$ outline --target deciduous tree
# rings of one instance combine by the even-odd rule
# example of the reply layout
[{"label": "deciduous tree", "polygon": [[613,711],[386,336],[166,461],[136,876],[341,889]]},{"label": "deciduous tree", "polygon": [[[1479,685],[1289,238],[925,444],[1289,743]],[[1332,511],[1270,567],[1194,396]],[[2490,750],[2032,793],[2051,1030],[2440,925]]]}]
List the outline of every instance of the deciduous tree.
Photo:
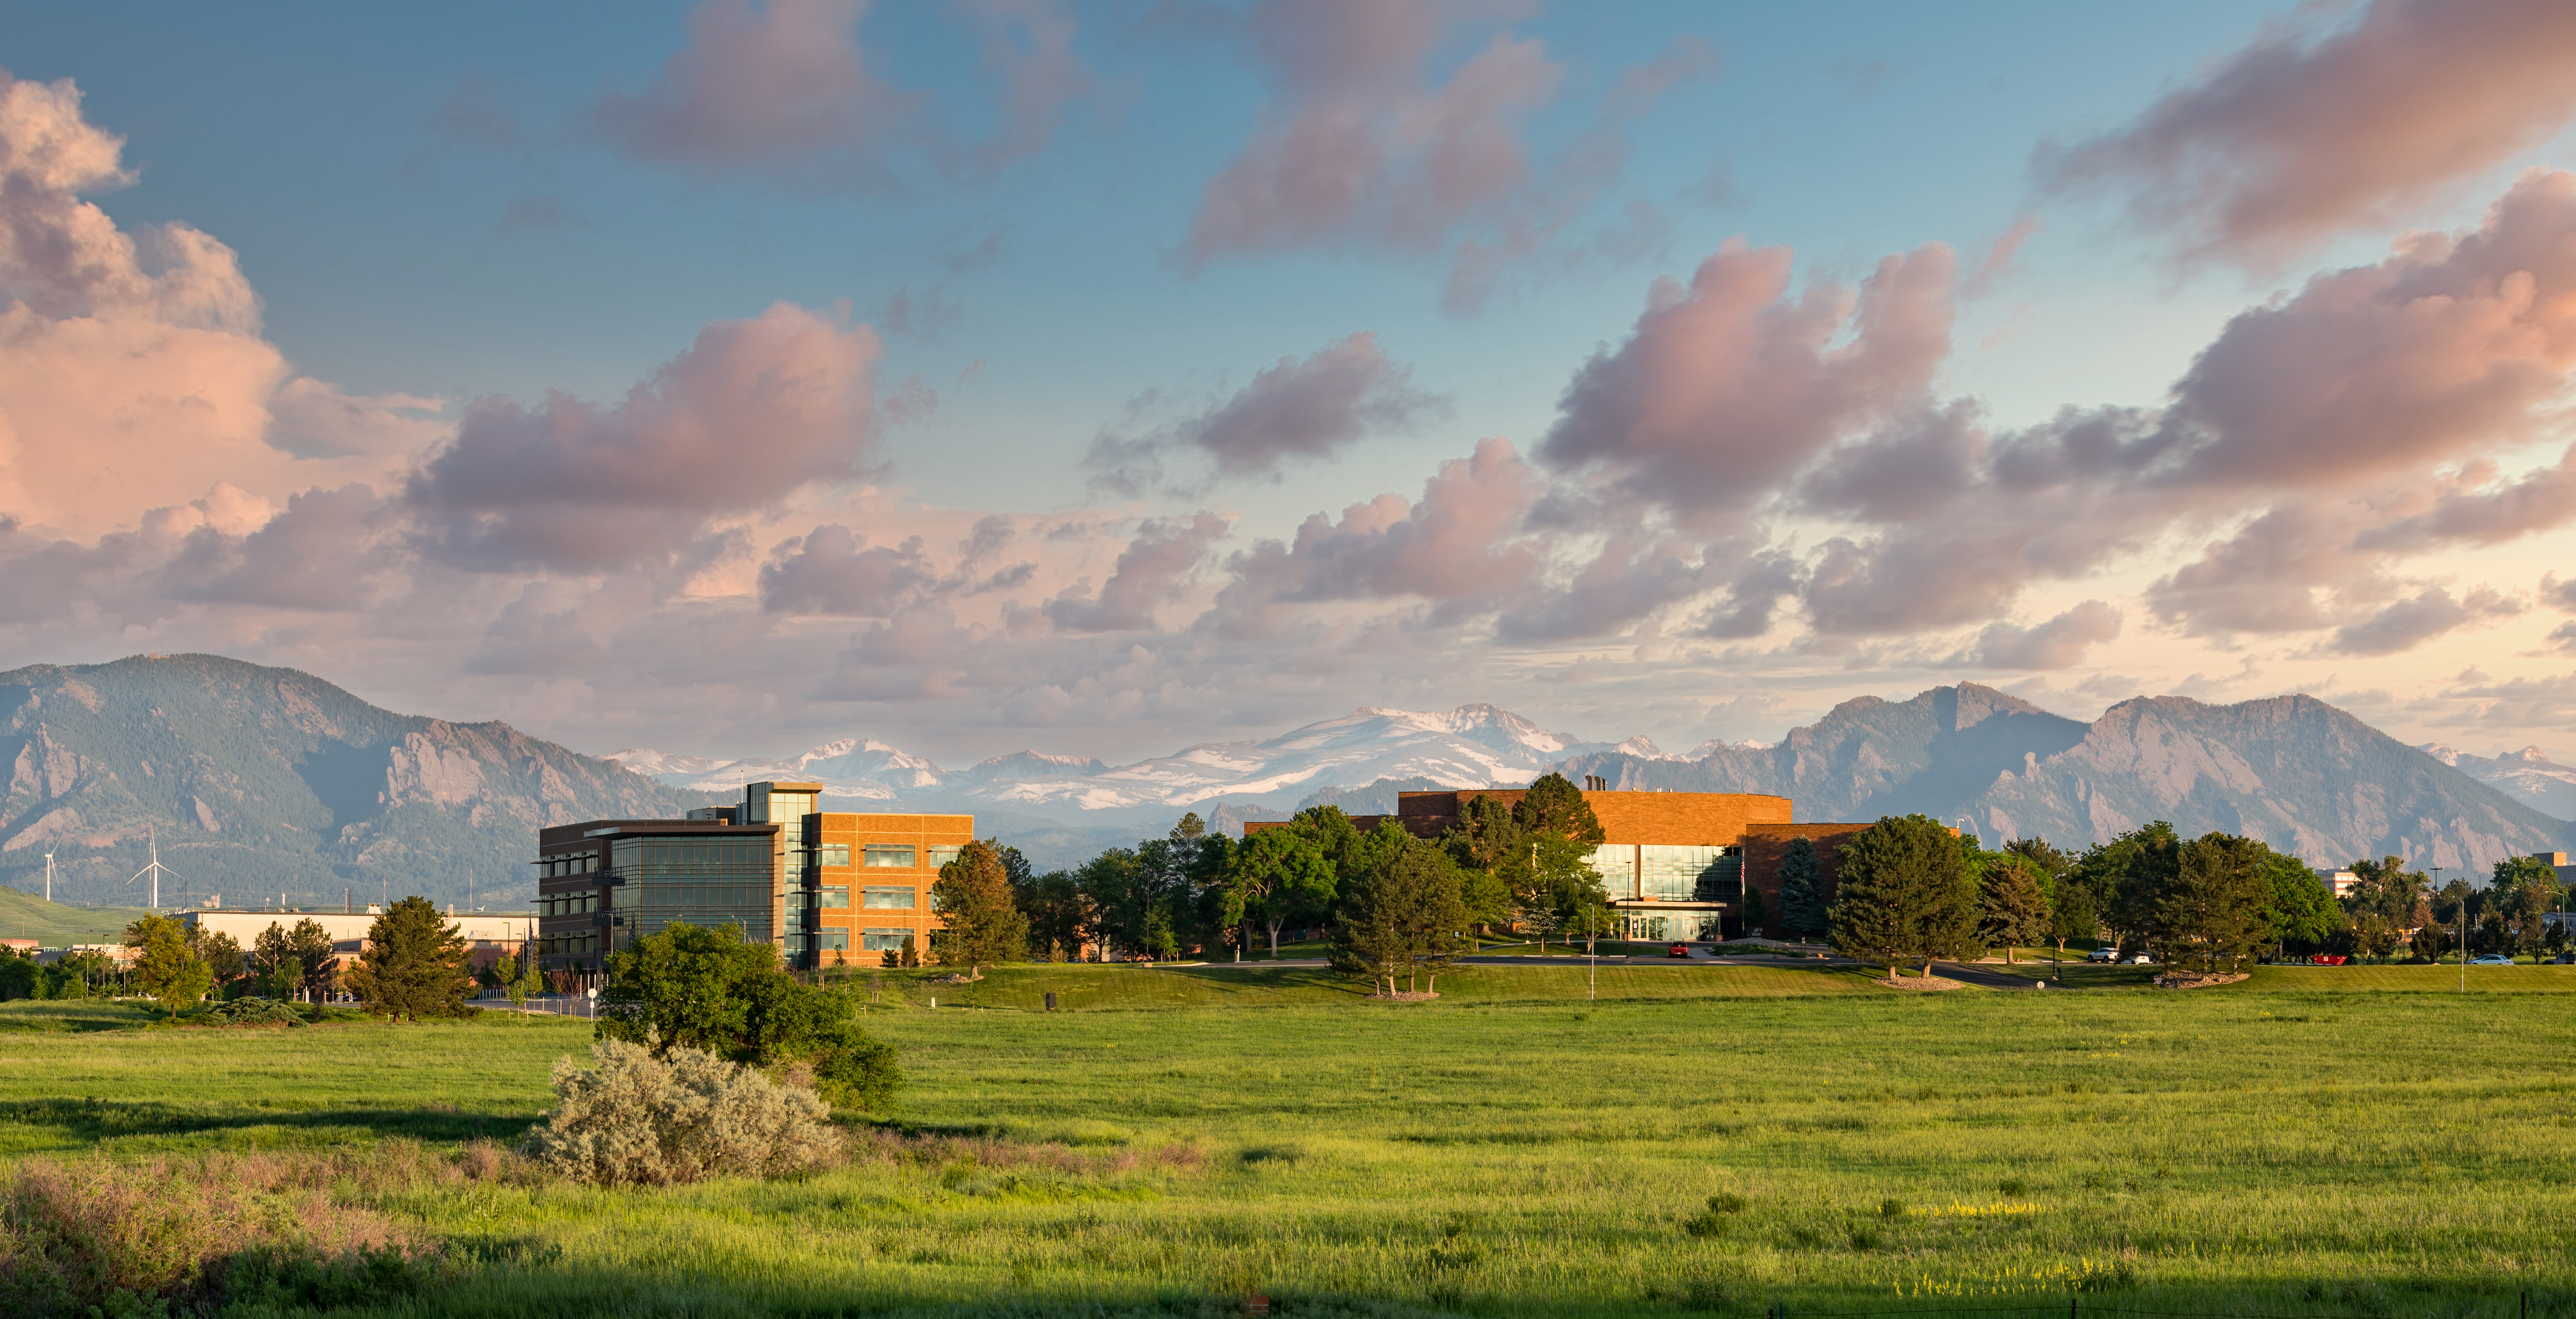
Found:
[{"label": "deciduous tree", "polygon": [[597,1035],[647,1045],[660,1054],[684,1046],[744,1064],[778,1069],[810,1065],[817,1089],[835,1105],[873,1109],[885,1105],[903,1081],[890,1047],[865,1035],[854,1022],[855,1008],[846,990],[824,990],[801,983],[779,966],[774,945],[746,943],[738,927],[705,927],[675,924],[610,955]]},{"label": "deciduous tree", "polygon": [[1227,894],[1225,916],[1228,922],[1248,926],[1256,921],[1267,929],[1271,956],[1277,959],[1279,930],[1292,919],[1329,910],[1336,892],[1337,872],[1311,828],[1300,820],[1251,834],[1230,854],[1225,880]]},{"label": "deciduous tree", "polygon": [[125,928],[124,944],[138,952],[132,968],[133,982],[174,1018],[180,1008],[203,999],[213,980],[206,962],[191,948],[187,929],[175,920],[150,914]]}]

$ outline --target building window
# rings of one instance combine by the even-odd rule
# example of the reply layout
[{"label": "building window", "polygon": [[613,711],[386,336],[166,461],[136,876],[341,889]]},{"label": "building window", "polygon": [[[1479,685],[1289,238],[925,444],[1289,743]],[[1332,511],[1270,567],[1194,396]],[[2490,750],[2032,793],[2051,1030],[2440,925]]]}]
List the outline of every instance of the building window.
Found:
[{"label": "building window", "polygon": [[910,868],[916,865],[916,849],[910,845],[880,844],[869,844],[864,846],[864,865],[870,868]]},{"label": "building window", "polygon": [[846,887],[827,887],[821,889],[819,905],[824,908],[847,909],[850,905],[850,890]]},{"label": "building window", "polygon": [[847,950],[849,946],[849,931],[845,928],[825,928],[816,932],[816,947],[822,950]]},{"label": "building window", "polygon": [[872,886],[862,889],[862,906],[873,909],[913,909],[916,904],[916,889],[909,887],[885,887]]},{"label": "building window", "polygon": [[819,845],[816,850],[819,866],[845,868],[851,866],[851,845],[847,843],[829,843]]},{"label": "building window", "polygon": [[863,930],[861,936],[861,947],[863,951],[899,951],[914,937],[913,932],[907,929],[885,928],[869,928]]},{"label": "building window", "polygon": [[928,848],[928,866],[935,869],[955,861],[962,852],[962,846],[933,846]]},{"label": "building window", "polygon": [[1720,867],[1722,862],[1735,861],[1740,870],[1740,861],[1723,856],[1726,849],[1718,846],[1645,845],[1639,849],[1639,897],[1665,900],[1691,900],[1699,896],[1702,878]]}]

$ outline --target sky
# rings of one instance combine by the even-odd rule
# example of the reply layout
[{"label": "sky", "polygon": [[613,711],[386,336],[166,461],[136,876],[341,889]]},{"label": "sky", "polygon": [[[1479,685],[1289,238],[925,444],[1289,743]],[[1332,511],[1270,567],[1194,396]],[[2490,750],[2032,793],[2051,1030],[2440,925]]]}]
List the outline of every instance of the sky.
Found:
[{"label": "sky", "polygon": [[2080,719],[2138,695],[2229,701],[2311,692],[2398,736],[2491,755],[2576,732],[2576,8],[2534,0],[2123,7],[1177,0],[705,0],[696,4],[18,6],[0,26],[0,666],[201,651],[305,669],[398,711],[508,723],[581,750],[767,757],[864,736],[955,766],[1025,748],[1126,761],[1377,707],[1496,704],[1583,740],[1770,741],[1842,701],[1974,680]]}]

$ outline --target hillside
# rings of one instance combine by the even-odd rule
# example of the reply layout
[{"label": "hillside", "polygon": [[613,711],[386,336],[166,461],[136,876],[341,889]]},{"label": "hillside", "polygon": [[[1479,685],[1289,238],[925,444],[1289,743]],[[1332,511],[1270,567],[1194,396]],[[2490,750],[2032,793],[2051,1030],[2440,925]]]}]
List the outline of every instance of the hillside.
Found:
[{"label": "hillside", "polygon": [[0,938],[34,938],[48,948],[78,943],[112,943],[120,940],[125,927],[147,913],[139,907],[77,907],[44,900],[39,894],[0,888]]},{"label": "hillside", "polygon": [[181,878],[163,882],[163,906],[218,893],[235,906],[278,900],[338,904],[350,889],[363,900],[414,893],[464,905],[470,888],[484,906],[518,905],[530,899],[528,862],[537,826],[588,818],[671,815],[713,799],[673,788],[496,723],[461,724],[385,711],[309,674],[204,655],[130,658],[103,665],[27,667],[0,675],[0,754],[12,767],[0,808],[0,881],[25,892],[40,888],[45,851],[57,855],[56,895],[73,901],[141,905],[145,885],[126,881],[147,862],[147,837],[157,832],[161,861]]},{"label": "hillside", "polygon": [[2079,847],[2159,818],[2190,833],[2222,830],[2255,836],[2321,864],[2397,853],[2431,864],[2485,866],[2507,855],[2565,848],[2574,829],[2310,696],[2289,696],[2218,706],[2176,697],[2136,698],[2112,707],[2090,725],[2054,715],[1993,689],[1963,684],[1927,691],[1905,703],[1856,698],[1770,748],[1719,748],[1701,760],[1680,762],[1611,754],[1572,757],[1563,772],[1600,774],[1622,788],[1780,793],[1792,797],[1800,820],[1862,820],[1915,811],[1977,827],[1989,840],[2036,835]]}]

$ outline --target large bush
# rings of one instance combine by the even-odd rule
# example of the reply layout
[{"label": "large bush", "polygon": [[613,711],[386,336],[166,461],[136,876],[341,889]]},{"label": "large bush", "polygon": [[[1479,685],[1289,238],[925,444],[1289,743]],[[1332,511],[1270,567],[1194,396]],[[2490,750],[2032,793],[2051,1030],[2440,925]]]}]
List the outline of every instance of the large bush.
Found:
[{"label": "large bush", "polygon": [[523,1152],[558,1174],[598,1185],[668,1185],[724,1175],[773,1176],[824,1166],[841,1156],[842,1136],[828,1124],[829,1106],[808,1091],[776,1084],[759,1073],[689,1046],[671,1046],[659,1055],[643,1045],[610,1038],[593,1044],[594,1068],[582,1069],[569,1057],[558,1062],[552,1079],[559,1106],[529,1135]]},{"label": "large bush", "polygon": [[892,1047],[868,1037],[854,1021],[855,1006],[846,986],[830,991],[803,983],[779,966],[773,945],[747,943],[736,927],[705,927],[676,923],[607,958],[611,979],[601,998],[598,1037],[642,1045],[658,1055],[680,1048],[696,1049],[733,1062],[805,1076],[832,1104],[851,1109],[882,1110],[903,1083]]}]

